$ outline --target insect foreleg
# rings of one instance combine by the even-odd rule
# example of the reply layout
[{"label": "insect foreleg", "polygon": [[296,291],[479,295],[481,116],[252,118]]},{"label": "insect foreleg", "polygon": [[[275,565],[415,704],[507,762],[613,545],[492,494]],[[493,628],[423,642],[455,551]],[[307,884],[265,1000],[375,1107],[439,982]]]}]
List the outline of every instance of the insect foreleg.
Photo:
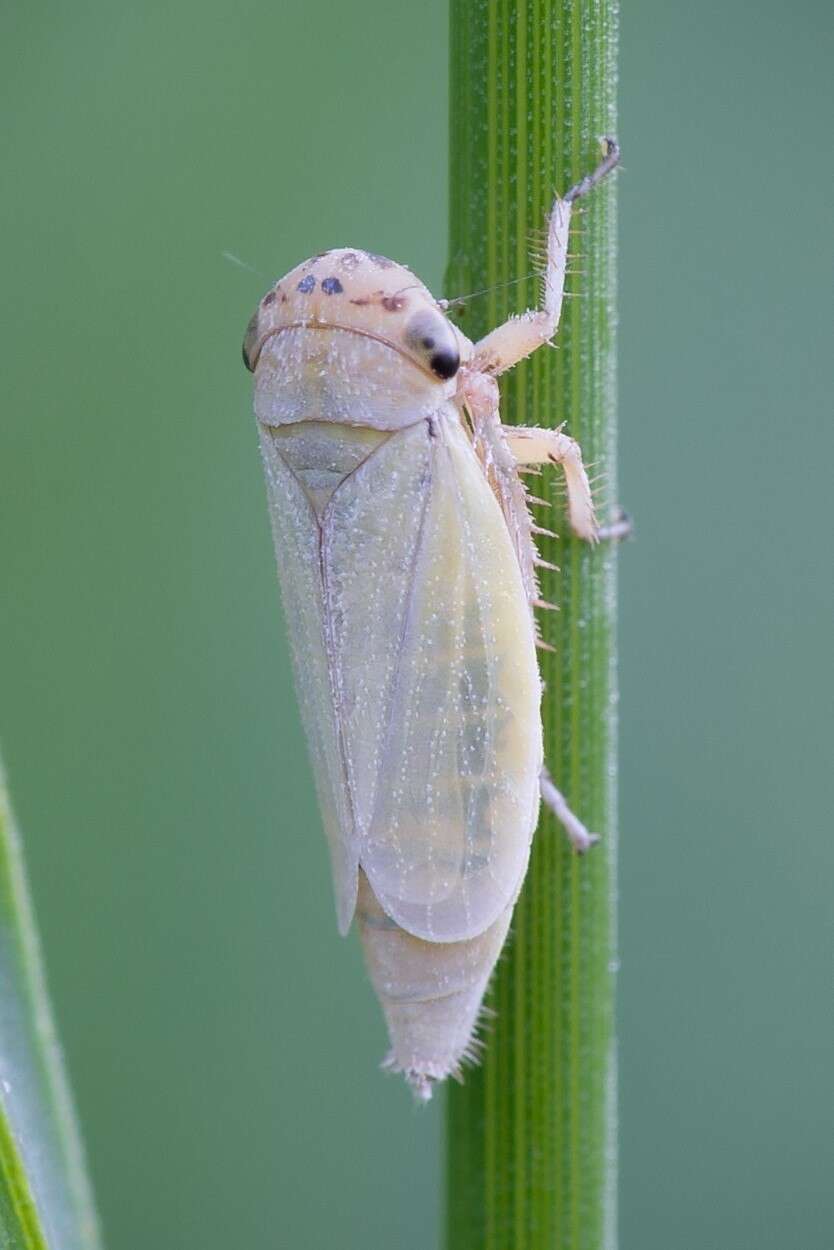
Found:
[{"label": "insect foreleg", "polygon": [[571,527],[576,535],[594,543],[600,535],[595,515],[590,485],[578,443],[560,430],[552,430],[541,428],[502,426],[504,437],[518,465],[559,464],[564,472],[567,490],[568,515]]},{"label": "insect foreleg", "polygon": [[605,138],[606,155],[595,169],[567,192],[564,197],[557,197],[551,209],[547,225],[547,247],[542,308],[528,311],[512,318],[492,331],[476,344],[472,368],[497,375],[506,371],[552,338],[558,327],[564,291],[569,230],[572,207],[576,200],[588,193],[619,162],[619,147],[613,139]]},{"label": "insect foreleg", "polygon": [[579,853],[584,853],[599,840],[599,835],[590,832],[569,807],[565,798],[555,785],[547,769],[543,767],[540,778],[540,788],[542,800],[555,815],[562,825],[573,848]]}]

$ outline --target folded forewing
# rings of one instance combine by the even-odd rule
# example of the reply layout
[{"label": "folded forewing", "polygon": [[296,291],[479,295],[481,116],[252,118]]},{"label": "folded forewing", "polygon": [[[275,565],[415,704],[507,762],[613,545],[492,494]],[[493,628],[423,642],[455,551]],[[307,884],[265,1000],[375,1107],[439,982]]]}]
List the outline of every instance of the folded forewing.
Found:
[{"label": "folded forewing", "polygon": [[349,928],[355,907],[358,856],[335,709],[330,669],[321,575],[320,534],[317,518],[299,482],[280,455],[272,431],[261,426],[261,440],[273,534],[276,549],[283,607],[290,639],[298,698],[308,743],[323,822],[330,847],[339,929],[343,934]]},{"label": "folded forewing", "polygon": [[525,870],[538,806],[538,783],[541,760],[540,696],[532,622],[516,557],[502,513],[453,411],[394,435],[338,488],[324,517],[323,560],[330,660],[344,755],[362,865],[382,906],[405,930],[431,941],[455,941],[482,933],[514,898]]}]

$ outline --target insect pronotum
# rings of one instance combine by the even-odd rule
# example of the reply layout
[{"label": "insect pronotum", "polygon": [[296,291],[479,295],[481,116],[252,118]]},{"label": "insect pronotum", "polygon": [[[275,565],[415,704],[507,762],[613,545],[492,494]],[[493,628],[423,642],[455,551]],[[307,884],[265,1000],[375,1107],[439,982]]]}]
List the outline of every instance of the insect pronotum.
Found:
[{"label": "insect pronotum", "polygon": [[569,523],[574,533],[592,543],[600,536],[580,447],[560,429],[503,427],[496,378],[552,338],[559,324],[572,205],[616,165],[620,151],[610,138],[598,167],[553,204],[548,223],[543,306],[507,321],[473,345],[445,315],[446,309],[409,270],[379,255],[347,247],[324,252],[295,267],[262,298],[247,328],[242,355],[255,380],[255,402],[284,611],[291,643],[296,684],[332,860],[339,930],[344,935],[356,915],[369,972],[385,1015],[392,1046],[384,1066],[404,1075],[420,1099],[475,1055],[478,1013],[525,875],[541,797],[554,809],[578,851],[594,841],[544,770],[535,607],[541,606],[533,523],[518,466],[556,463],[565,471]]}]

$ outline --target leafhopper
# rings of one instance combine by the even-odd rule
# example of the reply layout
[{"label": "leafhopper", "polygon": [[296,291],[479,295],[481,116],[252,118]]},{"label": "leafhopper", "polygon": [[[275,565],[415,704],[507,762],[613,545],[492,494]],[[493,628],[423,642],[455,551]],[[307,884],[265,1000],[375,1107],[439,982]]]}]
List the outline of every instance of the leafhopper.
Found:
[{"label": "leafhopper", "polygon": [[548,223],[542,307],[509,320],[473,344],[447,317],[448,304],[437,300],[411,271],[383,257],[350,247],[323,252],[293,269],[262,298],[245,332],[244,361],[251,372],[283,605],[291,645],[296,685],[332,861],[339,931],[345,935],[355,915],[371,979],[384,1011],[392,1046],[384,1067],[403,1074],[420,1100],[475,1055],[478,1013],[524,879],[541,798],[554,808],[578,852],[594,841],[544,770],[535,607],[549,607],[540,596],[536,531],[519,467],[555,463],[564,470],[569,525],[577,536],[594,543],[600,536],[580,447],[561,429],[502,426],[497,377],[553,338],[561,315],[571,210],[619,161],[617,144],[607,139],[598,167],[553,204]]}]

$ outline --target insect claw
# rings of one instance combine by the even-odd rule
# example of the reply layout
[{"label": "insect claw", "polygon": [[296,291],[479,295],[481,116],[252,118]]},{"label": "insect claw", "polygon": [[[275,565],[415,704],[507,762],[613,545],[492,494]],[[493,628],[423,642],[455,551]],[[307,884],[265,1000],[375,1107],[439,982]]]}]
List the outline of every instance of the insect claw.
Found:
[{"label": "insect claw", "polygon": [[598,528],[598,537],[599,541],[613,540],[617,541],[629,538],[633,533],[633,524],[630,516],[621,508],[616,511],[614,519],[609,523]]}]

